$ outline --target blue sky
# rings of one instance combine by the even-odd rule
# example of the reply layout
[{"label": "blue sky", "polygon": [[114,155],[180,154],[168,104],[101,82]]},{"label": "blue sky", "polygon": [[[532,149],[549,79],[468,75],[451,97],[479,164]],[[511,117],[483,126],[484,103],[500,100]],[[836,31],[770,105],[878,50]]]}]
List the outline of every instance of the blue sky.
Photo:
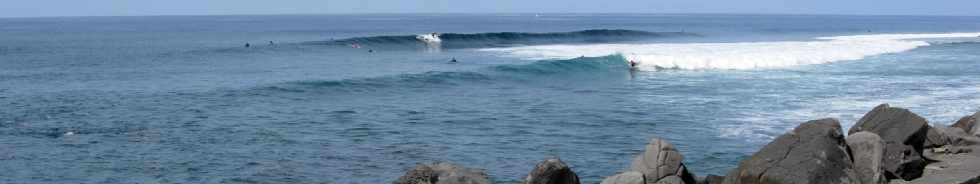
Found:
[{"label": "blue sky", "polygon": [[174,15],[249,14],[328,14],[351,13],[742,13],[765,14],[889,14],[912,15],[980,15],[980,0],[606,0],[586,1],[564,0],[0,0],[0,17],[76,16]]}]

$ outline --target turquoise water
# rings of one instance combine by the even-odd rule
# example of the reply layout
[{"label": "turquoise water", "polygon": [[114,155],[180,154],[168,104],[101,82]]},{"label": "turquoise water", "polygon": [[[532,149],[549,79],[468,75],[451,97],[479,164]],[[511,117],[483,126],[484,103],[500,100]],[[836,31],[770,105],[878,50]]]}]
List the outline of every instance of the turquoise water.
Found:
[{"label": "turquoise water", "polygon": [[[961,116],[980,110],[980,23],[980,17],[862,16],[569,14],[565,15],[417,15],[186,16],[30,18],[0,19],[0,148],[0,183],[388,183],[419,162],[444,161],[485,169],[497,183],[515,183],[543,159],[559,155],[589,184],[625,169],[651,136],[667,139],[679,148],[695,175],[722,174],[775,137],[805,121],[827,117],[839,118],[846,128],[880,102],[908,108],[937,124],[949,124]],[[434,45],[414,41],[415,35],[442,32],[442,44]],[[640,60],[639,68],[630,70],[626,60]]]}]

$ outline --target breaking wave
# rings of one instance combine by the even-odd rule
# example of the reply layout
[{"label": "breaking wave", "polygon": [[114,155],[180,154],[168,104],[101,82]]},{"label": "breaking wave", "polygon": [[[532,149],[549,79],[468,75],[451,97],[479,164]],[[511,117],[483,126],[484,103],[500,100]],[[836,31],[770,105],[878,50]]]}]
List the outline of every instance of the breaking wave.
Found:
[{"label": "breaking wave", "polygon": [[[531,60],[552,59],[565,59],[585,56],[589,57],[602,56],[620,53],[628,59],[637,60],[644,70],[677,69],[699,70],[704,69],[758,69],[788,67],[801,65],[820,64],[849,60],[857,60],[877,55],[902,52],[924,46],[935,44],[976,41],[980,33],[948,33],[946,34],[890,34],[823,37],[810,41],[751,42],[729,43],[665,43],[643,44],[600,44],[578,45],[548,45],[501,48],[486,48],[479,51],[497,53],[504,56]],[[942,41],[931,42],[933,39]]]}]

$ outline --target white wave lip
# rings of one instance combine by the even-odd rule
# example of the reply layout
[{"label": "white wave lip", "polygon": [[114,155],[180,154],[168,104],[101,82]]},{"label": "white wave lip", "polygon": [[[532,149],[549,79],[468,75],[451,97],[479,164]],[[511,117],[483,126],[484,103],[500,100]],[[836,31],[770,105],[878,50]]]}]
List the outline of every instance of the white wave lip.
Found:
[{"label": "white wave lip", "polygon": [[980,36],[980,33],[947,33],[945,34],[892,34],[821,37],[814,41],[751,42],[729,43],[669,43],[647,44],[605,44],[583,45],[550,45],[479,49],[482,51],[499,53],[505,56],[532,60],[547,59],[569,59],[582,56],[593,57],[604,56],[618,53],[639,62],[642,69],[654,69],[669,68],[694,70],[705,69],[756,69],[775,68],[828,63],[837,61],[858,60],[870,56],[902,52],[929,45],[924,39],[942,38],[964,38]]}]

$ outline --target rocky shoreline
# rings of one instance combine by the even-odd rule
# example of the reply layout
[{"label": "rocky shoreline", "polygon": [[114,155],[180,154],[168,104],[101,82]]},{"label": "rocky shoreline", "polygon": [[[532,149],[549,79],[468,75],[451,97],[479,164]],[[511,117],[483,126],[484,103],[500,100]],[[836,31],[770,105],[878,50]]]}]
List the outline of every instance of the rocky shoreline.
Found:
[{"label": "rocky shoreline", "polygon": [[[962,118],[951,126],[932,126],[922,117],[905,109],[882,104],[865,114],[854,126],[849,128],[846,137],[838,120],[830,118],[809,121],[802,123],[792,130],[776,138],[751,156],[741,161],[739,165],[725,176],[709,175],[701,178],[687,170],[680,152],[666,140],[654,138],[645,146],[645,151],[633,159],[630,169],[604,179],[601,184],[698,184],[811,183],[815,184],[836,183],[863,184],[945,183],[954,184],[980,184],[980,152],[974,152],[980,142],[980,112]],[[483,170],[467,168],[449,163],[419,164],[397,180],[395,184],[488,184],[493,182]],[[558,158],[542,160],[522,181],[526,184],[579,184],[579,178],[571,168]]]}]

